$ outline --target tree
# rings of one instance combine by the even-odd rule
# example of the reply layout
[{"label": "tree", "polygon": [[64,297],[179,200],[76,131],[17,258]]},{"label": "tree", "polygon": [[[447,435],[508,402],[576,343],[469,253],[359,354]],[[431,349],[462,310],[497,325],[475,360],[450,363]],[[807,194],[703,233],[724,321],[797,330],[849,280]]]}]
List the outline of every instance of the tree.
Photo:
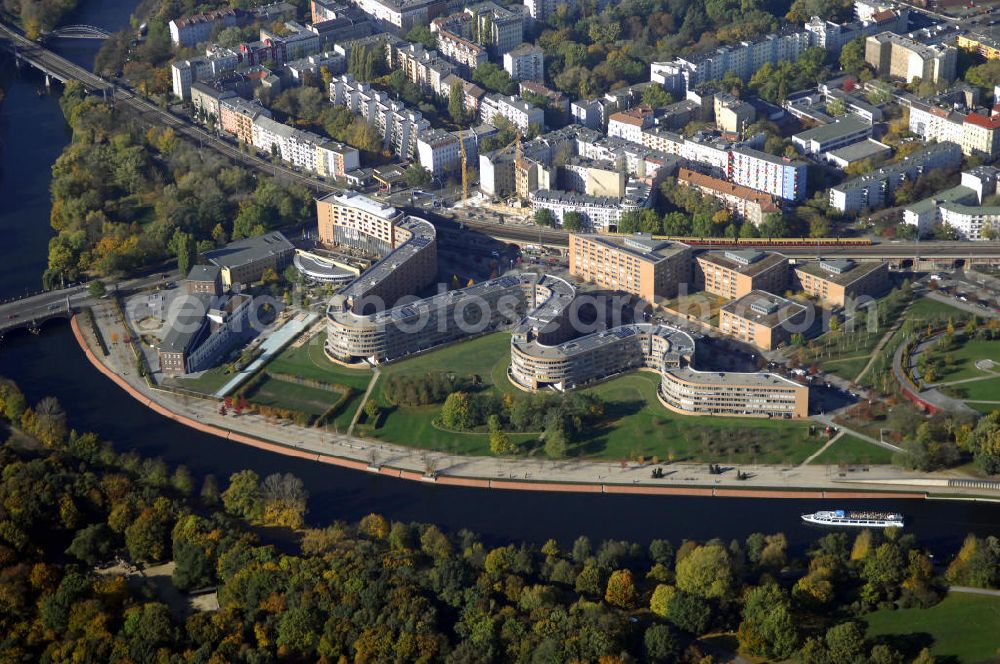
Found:
[{"label": "tree", "polygon": [[281,526],[292,528],[300,528],[303,524],[307,506],[308,494],[301,479],[289,473],[275,473],[266,477],[260,486],[260,498],[263,509],[262,520],[265,524]]},{"label": "tree", "polygon": [[65,552],[79,559],[88,565],[92,566],[107,558],[112,551],[114,535],[106,524],[101,523],[88,526],[78,531]]},{"label": "tree", "polygon": [[741,651],[751,655],[772,659],[785,659],[791,656],[797,647],[799,636],[789,609],[790,605],[787,595],[775,583],[768,583],[762,586],[750,589],[745,596],[743,619],[739,626],[737,633]]},{"label": "tree", "polygon": [[498,456],[512,454],[518,451],[517,445],[512,442],[507,434],[501,430],[499,417],[495,414],[491,414],[487,421],[488,430],[490,431],[490,448],[492,453]]},{"label": "tree", "polygon": [[449,394],[442,407],[442,424],[447,428],[461,430],[470,429],[474,424],[471,399],[468,393],[459,391]]},{"label": "tree", "polygon": [[550,227],[555,225],[555,218],[552,212],[545,208],[538,208],[533,215],[533,220],[536,225],[546,227]]},{"label": "tree", "polygon": [[376,400],[370,398],[365,402],[364,409],[366,417],[366,421],[370,423],[374,426],[378,421],[381,411],[379,406]]},{"label": "tree", "polygon": [[583,215],[578,212],[568,212],[563,215],[563,221],[562,226],[567,230],[574,233],[583,229]]},{"label": "tree", "polygon": [[662,107],[672,104],[674,100],[671,94],[666,91],[663,87],[654,83],[646,87],[643,91],[641,97],[642,104],[647,105],[653,108]]},{"label": "tree", "polygon": [[202,503],[210,507],[218,505],[221,499],[218,484],[214,475],[209,474],[204,479],[200,495]]},{"label": "tree", "polygon": [[676,588],[666,584],[658,584],[652,594],[650,601],[650,611],[661,618],[666,618],[668,614],[669,606],[671,600],[676,592]]},{"label": "tree", "polygon": [[467,122],[465,104],[465,94],[463,86],[459,81],[455,81],[450,85],[449,94],[448,110],[451,118],[454,123],[464,126]]},{"label": "tree", "polygon": [[710,627],[712,616],[712,609],[707,601],[693,594],[678,590],[669,600],[666,619],[681,630],[696,636],[703,634]]},{"label": "tree", "polygon": [[88,292],[91,297],[98,298],[103,297],[107,292],[104,282],[98,279],[95,279],[88,284]]},{"label": "tree", "polygon": [[827,631],[825,637],[826,646],[832,661],[845,664],[856,662],[860,664],[866,661],[865,652],[866,643],[864,632],[856,622],[851,621],[832,626]]},{"label": "tree", "polygon": [[190,271],[197,259],[195,239],[189,234],[177,229],[174,233],[170,243],[170,247],[174,252],[176,256],[180,274],[186,276]]},{"label": "tree", "polygon": [[418,163],[413,163],[405,170],[405,180],[409,187],[421,187],[430,184],[433,178],[430,172],[424,167]]},{"label": "tree", "polygon": [[676,583],[678,588],[692,594],[705,598],[721,598],[729,593],[732,583],[732,570],[727,552],[721,544],[700,545],[676,564]]},{"label": "tree", "polygon": [[165,559],[169,550],[169,542],[173,516],[169,501],[162,497],[156,499],[152,505],[143,509],[138,516],[125,530],[125,544],[132,559],[138,561],[158,562]]},{"label": "tree", "polygon": [[552,459],[564,458],[567,453],[569,440],[565,427],[557,423],[552,426],[547,426],[544,435],[544,450],[547,456]]},{"label": "tree", "polygon": [[244,470],[231,475],[229,485],[222,495],[223,507],[232,514],[250,521],[256,521],[261,517],[263,509],[260,492],[260,478],[256,473],[250,470]]},{"label": "tree", "polygon": [[679,646],[670,627],[663,625],[652,625],[646,629],[643,639],[647,661],[654,662],[675,662],[679,651]]},{"label": "tree", "polygon": [[415,25],[405,36],[406,41],[419,43],[429,50],[434,50],[436,47],[436,35],[425,25]]},{"label": "tree", "polygon": [[631,571],[627,569],[614,571],[609,578],[607,585],[605,596],[605,600],[610,604],[626,609],[634,607],[637,593]]}]

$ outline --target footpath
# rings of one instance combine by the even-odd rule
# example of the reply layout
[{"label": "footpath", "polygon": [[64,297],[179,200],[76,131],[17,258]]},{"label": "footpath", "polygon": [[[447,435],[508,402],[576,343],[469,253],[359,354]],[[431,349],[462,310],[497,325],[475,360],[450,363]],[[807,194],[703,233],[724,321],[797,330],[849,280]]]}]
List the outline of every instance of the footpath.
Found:
[{"label": "footpath", "polygon": [[[255,414],[219,414],[219,402],[150,387],[137,372],[134,351],[125,343],[110,344],[106,356],[87,319],[77,316],[71,320],[72,332],[92,365],[135,399],[157,413],[186,426],[234,442],[289,456],[402,479],[447,485],[499,489],[634,494],[780,498],[886,498],[925,498],[930,492],[1000,497],[1000,492],[942,487],[942,476],[935,476],[926,488],[918,483],[929,476],[885,466],[874,467],[864,475],[864,483],[854,483],[826,466],[739,466],[749,478],[738,481],[735,467],[720,475],[709,474],[707,464],[665,464],[665,478],[652,479],[650,465],[612,461],[516,459],[454,455],[412,448],[291,424],[274,424]],[[104,340],[122,327],[111,304],[94,308],[94,320]],[[873,488],[872,480],[884,481]]]}]

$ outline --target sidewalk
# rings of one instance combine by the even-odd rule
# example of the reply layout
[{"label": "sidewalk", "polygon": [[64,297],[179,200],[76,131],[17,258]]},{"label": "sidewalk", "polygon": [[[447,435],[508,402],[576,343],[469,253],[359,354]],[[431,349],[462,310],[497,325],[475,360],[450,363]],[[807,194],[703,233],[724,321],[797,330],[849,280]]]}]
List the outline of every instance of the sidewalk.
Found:
[{"label": "sidewalk", "polygon": [[[73,331],[94,366],[150,409],[184,425],[233,441],[292,456],[407,479],[453,485],[489,488],[715,496],[823,498],[832,490],[842,497],[883,497],[891,485],[879,491],[861,488],[843,479],[830,477],[827,466],[786,467],[741,465],[738,469],[750,475],[747,480],[737,480],[735,467],[721,475],[709,475],[707,464],[666,464],[666,478],[651,479],[651,465],[591,460],[552,460],[461,456],[412,448],[289,424],[273,425],[255,414],[219,415],[217,401],[190,397],[150,388],[136,373],[131,351],[124,343],[113,344],[106,358],[91,349],[97,346],[89,330],[73,321]],[[926,476],[889,467],[878,467],[877,477],[889,481],[921,478]],[[894,497],[924,498],[925,487],[900,487]],[[94,313],[103,334],[109,334],[116,321]],[[966,491],[951,489],[948,493],[962,493]]]}]

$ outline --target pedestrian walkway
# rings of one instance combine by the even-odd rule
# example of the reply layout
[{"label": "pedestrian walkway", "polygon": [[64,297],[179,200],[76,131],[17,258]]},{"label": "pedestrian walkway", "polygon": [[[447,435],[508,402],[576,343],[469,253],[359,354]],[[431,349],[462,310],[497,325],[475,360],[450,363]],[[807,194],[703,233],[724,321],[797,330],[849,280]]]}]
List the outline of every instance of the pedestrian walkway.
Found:
[{"label": "pedestrian walkway", "polygon": [[371,378],[364,394],[353,416],[350,424],[347,430],[347,435],[353,435],[353,432],[364,406],[371,394],[380,375],[380,370],[376,367]]},{"label": "pedestrian walkway", "polygon": [[845,435],[846,432],[841,428],[837,433],[828,440],[822,447],[807,458],[799,465],[802,466],[807,466],[816,458],[823,453],[833,444],[838,440]]}]

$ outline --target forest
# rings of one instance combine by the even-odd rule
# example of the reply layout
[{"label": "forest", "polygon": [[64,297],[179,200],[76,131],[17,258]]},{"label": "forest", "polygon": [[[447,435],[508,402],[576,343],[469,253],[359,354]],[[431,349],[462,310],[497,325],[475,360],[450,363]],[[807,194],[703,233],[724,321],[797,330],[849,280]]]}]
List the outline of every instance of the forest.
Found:
[{"label": "forest", "polygon": [[69,82],[59,103],[73,131],[73,140],[53,166],[51,224],[57,234],[49,243],[48,268],[43,278],[47,287],[87,276],[121,275],[194,250],[203,252],[234,239],[259,235],[271,230],[308,222],[313,219],[312,196],[306,189],[269,178],[258,178],[248,169],[232,165],[217,153],[176,137],[173,130],[145,126],[126,109],[112,109],[96,98],[86,96],[79,83]]},{"label": "forest", "polygon": [[[743,655],[813,664],[933,662],[926,645],[889,637],[868,638],[861,620],[870,610],[936,606],[949,584],[996,587],[1000,554],[998,539],[969,537],[942,575],[913,535],[890,532],[830,533],[818,538],[801,556],[792,555],[785,535],[754,533],[744,540],[670,541],[654,538],[646,547],[623,541],[546,541],[542,545],[489,543],[469,530],[447,533],[432,524],[394,522],[374,513],[355,523],[305,524],[308,495],[297,478],[277,473],[262,479],[251,471],[233,473],[223,490],[210,475],[198,491],[188,469],[115,449],[96,435],[72,431],[58,402],[49,396],[32,405],[13,382],[1,380],[0,413],[11,434],[0,450],[0,659],[7,661],[195,662],[430,662],[714,662],[700,635],[728,631]],[[180,590],[217,589],[219,610],[177,612],[152,586],[105,571],[118,558],[138,565],[173,560],[172,585]],[[261,542],[260,525],[294,527],[299,543],[282,548]]]}]

